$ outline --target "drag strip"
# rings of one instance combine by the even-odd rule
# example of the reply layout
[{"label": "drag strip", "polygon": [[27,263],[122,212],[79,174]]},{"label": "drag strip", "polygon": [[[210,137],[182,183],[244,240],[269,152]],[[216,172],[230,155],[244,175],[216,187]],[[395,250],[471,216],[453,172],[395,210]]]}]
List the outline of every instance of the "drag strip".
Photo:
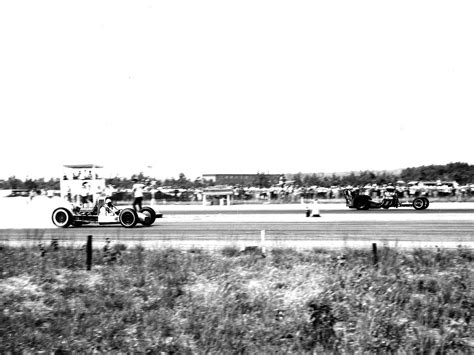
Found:
[{"label": "drag strip", "polygon": [[[83,245],[88,235],[92,235],[96,246],[101,245],[108,239],[114,243],[123,243],[131,246],[141,244],[148,247],[215,248],[234,246],[263,245],[267,247],[292,247],[297,248],[320,247],[330,248],[367,246],[371,241],[394,247],[439,247],[454,248],[460,245],[474,248],[474,203],[433,203],[427,210],[417,211],[412,208],[380,209],[361,211],[349,209],[342,203],[321,203],[317,206],[313,204],[205,206],[195,205],[152,205],[156,210],[163,213],[164,218],[158,218],[152,226],[146,227],[139,224],[134,228],[124,228],[120,225],[104,226],[86,226],[75,228],[55,228],[51,221],[52,201],[47,200],[15,206],[8,200],[3,209],[2,229],[0,229],[0,244],[23,245],[48,244],[53,239],[57,239],[61,244]],[[316,207],[320,208],[320,217],[306,217],[305,208],[311,209]]]},{"label": "drag strip", "polygon": [[458,246],[474,247],[474,220],[454,221],[420,220],[410,221],[326,221],[319,219],[281,222],[277,221],[226,222],[212,221],[202,222],[158,220],[153,226],[127,229],[117,226],[100,226],[62,229],[8,229],[0,230],[0,239],[2,243],[17,245],[24,244],[36,244],[41,241],[48,242],[52,239],[56,239],[65,244],[83,244],[88,234],[92,235],[98,243],[103,243],[107,238],[114,242],[118,242],[130,245],[142,244],[148,247],[189,247],[216,248],[233,245],[241,247],[248,245],[261,245],[263,229],[265,237],[263,242],[266,247],[293,247],[297,248],[318,247],[354,247],[368,245],[375,241],[387,246],[400,247],[441,247],[454,248]]},{"label": "drag strip", "polygon": [[[415,213],[420,214],[444,214],[448,213],[469,214],[474,215],[474,209],[458,208],[453,209],[435,208],[430,208],[426,210],[416,211],[412,208],[384,209],[375,209],[363,211],[364,210],[359,211],[347,208],[341,209],[325,209],[323,204],[320,208],[321,213],[328,214],[341,214],[345,215],[347,214],[358,213],[362,214],[366,213],[387,214],[411,214]],[[294,208],[290,209],[269,210],[255,209],[238,210],[232,209],[222,209],[215,211],[197,210],[167,209],[165,213],[168,215],[203,215],[212,213],[223,214],[282,214],[289,214],[296,215],[305,213],[305,207],[301,206],[299,210]]]}]

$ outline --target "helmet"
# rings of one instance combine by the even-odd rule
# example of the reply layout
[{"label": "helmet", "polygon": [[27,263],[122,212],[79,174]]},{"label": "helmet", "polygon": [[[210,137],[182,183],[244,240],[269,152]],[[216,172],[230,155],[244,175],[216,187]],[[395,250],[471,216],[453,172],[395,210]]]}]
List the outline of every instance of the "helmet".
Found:
[{"label": "helmet", "polygon": [[112,202],[110,198],[106,198],[108,199],[105,199],[105,203],[108,204],[110,204]]}]

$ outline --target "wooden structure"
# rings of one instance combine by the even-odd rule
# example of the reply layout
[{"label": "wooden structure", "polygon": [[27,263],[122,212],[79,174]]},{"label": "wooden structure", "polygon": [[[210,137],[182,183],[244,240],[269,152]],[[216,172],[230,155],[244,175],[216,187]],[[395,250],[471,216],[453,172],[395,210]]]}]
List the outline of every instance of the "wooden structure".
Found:
[{"label": "wooden structure", "polygon": [[61,197],[66,199],[71,202],[75,201],[79,203],[80,195],[83,189],[87,189],[91,202],[95,203],[99,196],[104,193],[106,185],[105,184],[105,178],[101,174],[101,169],[104,167],[93,164],[77,164],[75,165],[64,165],[64,172],[60,182]]},{"label": "wooden structure", "polygon": [[219,204],[224,206],[225,202],[229,207],[231,204],[231,197],[232,197],[234,193],[232,188],[224,187],[210,187],[204,189],[202,194],[203,196],[202,201],[203,205],[207,205],[210,203],[208,199],[210,198],[219,199]]}]

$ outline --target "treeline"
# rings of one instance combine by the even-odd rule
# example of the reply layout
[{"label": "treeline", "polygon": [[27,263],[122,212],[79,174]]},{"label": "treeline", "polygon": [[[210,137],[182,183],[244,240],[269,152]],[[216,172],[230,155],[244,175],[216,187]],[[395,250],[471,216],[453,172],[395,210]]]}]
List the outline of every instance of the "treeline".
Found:
[{"label": "treeline", "polygon": [[336,186],[357,185],[376,184],[381,185],[395,182],[402,180],[406,182],[419,180],[426,181],[455,181],[461,185],[465,185],[474,182],[474,165],[460,162],[456,162],[443,165],[432,165],[406,168],[398,173],[385,171],[381,172],[366,171],[354,172],[344,175],[338,175],[334,174],[330,176],[322,174],[307,174],[299,173],[290,175],[290,179],[294,181],[295,185],[304,186]]},{"label": "treeline", "polygon": [[137,179],[143,182],[148,182],[156,187],[164,186],[168,186],[176,188],[185,189],[198,188],[207,187],[213,184],[209,182],[203,181],[198,176],[194,181],[186,177],[184,173],[180,173],[178,179],[170,178],[162,180],[157,179],[152,177],[146,176],[142,173],[132,175],[130,178],[121,177],[117,177],[111,178],[106,179],[106,184],[111,185],[118,189],[130,189],[133,184],[133,179]]},{"label": "treeline", "polygon": [[[201,181],[200,177],[193,181],[189,179],[182,173],[180,173],[178,179],[170,178],[162,180],[158,180],[152,177],[147,176],[142,173],[134,174],[130,177],[115,177],[106,179],[106,184],[111,185],[118,189],[130,189],[133,185],[133,179],[135,178],[141,181],[147,181],[155,186],[172,186],[178,188],[197,188],[212,185],[212,183]],[[36,190],[60,190],[60,178],[46,180],[44,178],[36,179],[30,179],[22,180],[14,176],[5,179],[0,179],[0,189],[13,189]]]},{"label": "treeline", "polygon": [[417,167],[403,169],[400,175],[400,178],[407,181],[416,180],[431,181],[429,180],[455,181],[462,185],[474,182],[474,165],[470,165],[466,163],[458,162],[450,163],[446,165],[433,165]]},{"label": "treeline", "polygon": [[[462,185],[474,183],[474,165],[459,162],[442,165],[432,165],[406,168],[398,173],[385,171],[381,172],[366,171],[354,172],[344,175],[329,175],[313,173],[307,174],[301,173],[287,174],[287,181],[299,186],[322,186],[327,187],[336,186],[376,184],[381,185],[395,182],[402,180],[406,182],[415,180],[432,181],[455,181]],[[173,178],[161,180],[140,173],[133,175],[129,178],[125,177],[106,178],[106,184],[111,185],[118,189],[130,189],[133,184],[132,180],[136,178],[142,181],[147,181],[157,187],[166,186],[183,189],[201,188],[214,185],[212,182],[203,180],[199,177],[194,180],[187,178],[184,173],[180,173],[177,179]],[[24,189],[31,190],[35,189],[54,190],[59,189],[60,179],[28,179],[24,181],[13,176],[5,180],[0,180],[0,189]],[[254,185],[260,187],[270,187],[270,180],[264,173],[258,173]]]},{"label": "treeline", "polygon": [[36,179],[30,179],[22,180],[13,176],[5,180],[0,178],[0,189],[14,189],[37,190],[58,190],[60,187],[60,179],[53,179],[45,180],[44,178]]},{"label": "treeline", "polygon": [[357,173],[353,172],[343,176],[334,174],[330,176],[322,174],[307,174],[299,173],[291,175],[289,181],[291,181],[298,186],[321,186],[325,187],[336,186],[359,185],[374,184],[385,184],[395,182],[400,178],[396,174],[385,172],[381,173],[377,173],[370,171],[362,171]]}]

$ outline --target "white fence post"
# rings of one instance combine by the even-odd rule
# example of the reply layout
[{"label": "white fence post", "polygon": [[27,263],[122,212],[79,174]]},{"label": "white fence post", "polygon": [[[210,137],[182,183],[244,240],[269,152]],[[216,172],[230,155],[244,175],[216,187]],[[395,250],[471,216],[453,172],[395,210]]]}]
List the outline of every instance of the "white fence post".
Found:
[{"label": "white fence post", "polygon": [[265,230],[261,230],[261,246],[262,254],[265,254],[266,252],[266,245],[265,236],[266,238],[265,234],[266,234]]}]

